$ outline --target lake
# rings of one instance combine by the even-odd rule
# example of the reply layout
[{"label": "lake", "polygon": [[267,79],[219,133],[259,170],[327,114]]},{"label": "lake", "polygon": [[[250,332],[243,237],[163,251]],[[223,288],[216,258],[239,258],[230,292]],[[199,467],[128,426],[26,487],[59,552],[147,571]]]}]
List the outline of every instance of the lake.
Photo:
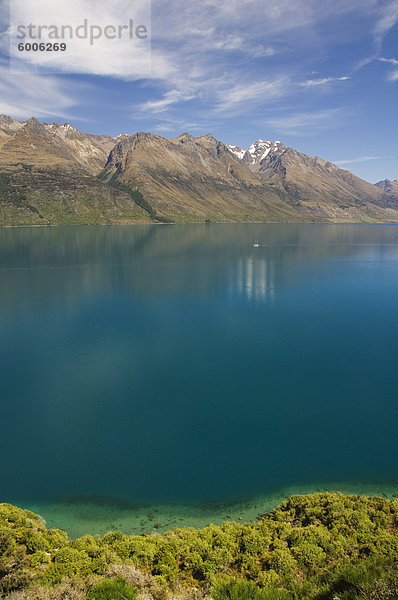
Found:
[{"label": "lake", "polygon": [[70,507],[93,505],[100,509],[125,511],[147,511],[147,506],[191,506],[182,524],[193,523],[195,512],[222,506],[222,517],[229,516],[236,502],[242,515],[251,498],[270,497],[287,488],[298,491],[336,485],[390,493],[398,489],[397,444],[398,406],[398,225],[314,224],[196,224],[0,229],[0,288],[1,500],[36,509],[52,524],[71,527]]}]

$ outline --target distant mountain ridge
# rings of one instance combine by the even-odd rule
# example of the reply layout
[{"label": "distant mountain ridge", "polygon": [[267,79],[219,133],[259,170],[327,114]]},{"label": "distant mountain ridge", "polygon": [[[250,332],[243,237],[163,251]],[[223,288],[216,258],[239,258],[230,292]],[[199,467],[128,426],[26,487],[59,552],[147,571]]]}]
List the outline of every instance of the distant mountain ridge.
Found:
[{"label": "distant mountain ridge", "polygon": [[[82,168],[96,174],[103,166],[111,150],[117,142],[117,138],[113,138],[107,135],[98,135],[86,134],[81,132],[68,123],[62,125],[57,123],[42,124],[34,117],[25,122],[17,121],[3,115],[0,118],[0,145],[3,141],[2,150],[8,150],[8,153],[0,152],[0,165],[15,153],[15,157],[30,159],[36,162],[38,158],[37,151],[45,153],[45,158],[52,164],[57,164],[67,161],[72,165],[77,164]],[[48,154],[53,155],[53,161],[50,160]]]},{"label": "distant mountain ridge", "polygon": [[386,179],[384,180],[376,183],[375,185],[384,191],[388,193],[393,195],[398,196],[398,180],[392,180]]},{"label": "distant mountain ridge", "polygon": [[126,222],[148,222],[148,213],[135,202],[130,193],[115,189],[101,182],[96,176],[105,163],[110,150],[117,141],[109,136],[99,136],[82,133],[68,124],[41,124],[35,117],[23,122],[0,115],[0,225],[45,225]]},{"label": "distant mountain ridge", "polygon": [[87,223],[242,221],[351,221],[366,222],[385,221],[398,222],[398,181],[384,181],[373,185],[321,158],[308,156],[277,141],[256,140],[247,150],[221,142],[209,134],[194,136],[186,132],[173,139],[142,132],[115,136],[86,134],[69,124],[41,123],[35,118],[20,122],[2,114],[0,118],[0,225]]}]

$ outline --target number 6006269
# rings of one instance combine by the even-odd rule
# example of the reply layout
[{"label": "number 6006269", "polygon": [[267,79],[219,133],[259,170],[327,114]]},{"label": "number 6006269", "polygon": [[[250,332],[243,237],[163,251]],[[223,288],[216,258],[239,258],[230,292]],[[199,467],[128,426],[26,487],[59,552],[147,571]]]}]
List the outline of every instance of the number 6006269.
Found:
[{"label": "number 6006269", "polygon": [[39,43],[35,43],[26,42],[24,43],[18,43],[18,51],[31,51],[35,52],[40,51],[40,52],[47,51],[62,51],[62,52],[66,50],[66,43],[49,43],[51,42],[43,43],[45,42]]}]

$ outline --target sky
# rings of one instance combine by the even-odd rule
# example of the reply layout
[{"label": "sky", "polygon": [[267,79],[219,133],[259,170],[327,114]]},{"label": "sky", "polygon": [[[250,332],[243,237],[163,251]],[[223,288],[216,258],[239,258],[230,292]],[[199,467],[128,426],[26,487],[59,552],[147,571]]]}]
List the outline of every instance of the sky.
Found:
[{"label": "sky", "polygon": [[[245,149],[257,139],[278,140],[302,152],[329,160],[370,182],[398,178],[398,0],[210,0],[69,0],[67,4],[61,0],[2,0],[0,7],[0,112],[21,120],[34,116],[43,122],[68,122],[87,133],[105,133],[115,136],[122,132],[147,131],[171,138],[187,131],[197,136],[209,132],[224,143],[238,145]],[[17,52],[16,24],[82,23],[84,18],[99,26],[125,24],[132,18],[135,26],[145,24],[147,34],[146,39],[122,39],[68,40],[66,52]]]}]

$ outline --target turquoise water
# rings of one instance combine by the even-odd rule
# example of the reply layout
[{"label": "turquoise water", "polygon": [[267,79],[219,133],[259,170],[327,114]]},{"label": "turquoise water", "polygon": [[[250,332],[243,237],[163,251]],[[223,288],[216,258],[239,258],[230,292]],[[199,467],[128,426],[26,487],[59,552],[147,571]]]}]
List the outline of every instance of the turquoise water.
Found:
[{"label": "turquoise water", "polygon": [[397,458],[398,392],[398,227],[390,225],[308,224],[200,224],[188,225],[0,229],[0,296],[1,500],[33,507],[94,504],[138,512],[147,506],[241,503],[288,488],[297,490],[337,481],[344,485],[392,487],[398,480]]}]

